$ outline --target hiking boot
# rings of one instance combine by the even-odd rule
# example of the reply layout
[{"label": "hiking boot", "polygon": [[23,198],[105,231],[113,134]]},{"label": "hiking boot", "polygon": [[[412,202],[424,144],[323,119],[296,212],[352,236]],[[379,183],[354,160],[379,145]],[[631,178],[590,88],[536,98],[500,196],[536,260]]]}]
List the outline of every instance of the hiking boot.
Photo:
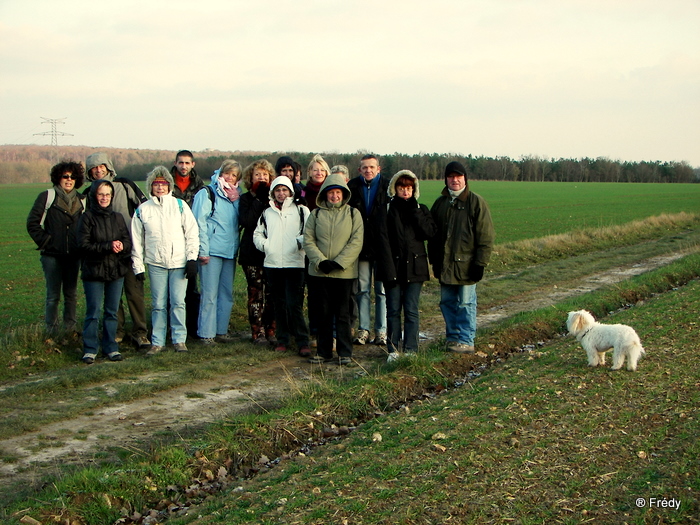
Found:
[{"label": "hiking boot", "polygon": [[286,352],[287,350],[287,346],[281,343],[280,343],[275,347],[275,351],[278,352]]},{"label": "hiking boot", "polygon": [[263,336],[259,336],[253,340],[253,344],[263,346],[263,345],[267,345],[269,344],[267,339]]},{"label": "hiking boot", "polygon": [[217,334],[214,339],[217,343],[224,343],[222,344],[232,343],[234,339],[233,338],[230,334],[226,333],[227,334]]},{"label": "hiking boot", "polygon": [[455,342],[448,345],[447,348],[449,351],[460,354],[475,354],[475,348],[473,345],[469,345],[462,343]]},{"label": "hiking boot", "polygon": [[89,365],[94,363],[96,356],[96,354],[84,354],[82,358],[82,362]]},{"label": "hiking boot", "polygon": [[114,362],[123,360],[123,357],[121,353],[117,351],[108,354],[108,356],[109,360]]},{"label": "hiking boot", "polygon": [[140,349],[143,349],[151,346],[151,342],[146,335],[142,334],[140,335],[136,335],[132,336],[133,341],[136,347]]},{"label": "hiking boot", "polygon": [[385,346],[386,344],[386,333],[384,332],[381,332],[377,333],[373,341],[372,340],[372,344],[381,346]]},{"label": "hiking boot", "polygon": [[299,348],[298,353],[301,357],[310,357],[311,355],[311,350],[309,346],[308,345],[304,345]]},{"label": "hiking boot", "polygon": [[188,348],[187,348],[185,343],[174,343],[173,346],[175,352],[188,352]]},{"label": "hiking boot", "polygon": [[211,346],[217,344],[215,338],[202,338],[198,341],[202,344],[206,346]]},{"label": "hiking boot", "polygon": [[399,352],[395,351],[388,354],[387,361],[387,363],[393,363],[397,361],[401,358],[401,354]]},{"label": "hiking boot", "polygon": [[164,347],[163,346],[155,345],[151,345],[150,349],[146,352],[145,356],[153,356],[163,351]]},{"label": "hiking boot", "polygon": [[339,357],[338,360],[338,365],[341,366],[352,366],[353,362],[352,358],[350,357]]},{"label": "hiking boot", "polygon": [[267,339],[268,343],[272,346],[276,346],[278,342],[278,341],[274,333],[270,333],[267,337]]},{"label": "hiking boot", "polygon": [[369,331],[367,330],[361,330],[363,329],[359,330],[353,342],[354,344],[365,345],[367,342],[369,338]]}]

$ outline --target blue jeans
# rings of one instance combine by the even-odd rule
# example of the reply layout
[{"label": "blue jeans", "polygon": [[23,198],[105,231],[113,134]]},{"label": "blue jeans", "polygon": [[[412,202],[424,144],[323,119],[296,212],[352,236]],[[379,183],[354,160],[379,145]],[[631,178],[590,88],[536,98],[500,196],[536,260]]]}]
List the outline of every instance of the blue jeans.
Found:
[{"label": "blue jeans", "polygon": [[419,340],[419,300],[423,282],[412,282],[406,284],[394,286],[388,289],[386,293],[387,301],[387,323],[388,327],[387,338],[387,348],[390,353],[399,351],[399,344],[402,338],[401,314],[402,308],[404,314],[403,337],[403,349],[407,352],[417,352]]},{"label": "blue jeans", "polygon": [[441,297],[440,306],[446,327],[446,342],[457,342],[469,345],[474,345],[477,317],[477,302],[476,285],[449,285],[441,284]]},{"label": "blue jeans", "polygon": [[151,288],[152,312],[152,345],[157,346],[165,346],[166,341],[168,302],[170,306],[171,339],[173,344],[186,342],[187,335],[185,305],[185,297],[187,285],[184,268],[168,269],[149,264],[148,268]]},{"label": "blue jeans", "polygon": [[374,328],[375,333],[386,333],[387,329],[387,314],[386,299],[382,282],[376,280],[376,276],[375,263],[367,261],[360,260],[358,268],[358,292],[356,296],[359,313],[359,329],[369,331],[370,327],[370,318],[371,300],[370,293],[372,280],[374,276],[375,308]]},{"label": "blue jeans", "polygon": [[120,301],[124,278],[108,282],[96,281],[83,281],[86,303],[86,313],[83,330],[83,346],[84,354],[97,355],[100,346],[99,333],[99,321],[101,308],[104,308],[103,326],[101,339],[102,353],[108,355],[114,352],[118,352],[118,345],[115,340],[117,329],[117,313]]},{"label": "blue jeans", "polygon": [[198,325],[198,334],[200,338],[212,338],[218,335],[226,334],[228,330],[231,312],[233,305],[233,284],[235,273],[235,259],[228,259],[214,256],[210,256],[208,264],[199,264],[200,287],[201,298]]},{"label": "blue jeans", "polygon": [[63,330],[68,331],[76,330],[77,286],[80,260],[75,256],[54,256],[42,255],[40,259],[45,278],[46,285],[45,320],[48,333],[55,333],[59,331],[58,313],[61,291],[63,291],[64,300],[63,319]]}]

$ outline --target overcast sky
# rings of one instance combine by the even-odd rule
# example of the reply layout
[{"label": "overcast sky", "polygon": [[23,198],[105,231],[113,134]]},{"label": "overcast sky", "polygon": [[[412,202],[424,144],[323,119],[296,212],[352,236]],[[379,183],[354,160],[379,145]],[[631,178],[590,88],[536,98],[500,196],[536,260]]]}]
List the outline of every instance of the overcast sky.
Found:
[{"label": "overcast sky", "polygon": [[154,149],[202,149],[278,151],[408,153],[430,152],[519,157],[530,155],[552,158],[607,157],[616,160],[686,161],[700,167],[700,0],[293,0],[0,0],[0,144],[50,144],[50,137],[33,135],[51,130],[40,118],[65,118],[58,144]]}]

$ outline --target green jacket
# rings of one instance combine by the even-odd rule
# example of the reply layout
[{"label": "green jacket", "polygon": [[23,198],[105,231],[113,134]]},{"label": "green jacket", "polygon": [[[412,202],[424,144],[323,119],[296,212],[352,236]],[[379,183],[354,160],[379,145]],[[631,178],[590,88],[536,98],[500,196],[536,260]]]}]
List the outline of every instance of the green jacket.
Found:
[{"label": "green jacket", "polygon": [[[350,192],[342,174],[332,174],[327,177],[320,190],[317,199],[318,207],[309,214],[304,231],[304,249],[309,260],[309,275],[319,277],[354,279],[358,277],[358,259],[363,243],[364,230],[362,217],[358,211],[347,204],[350,198]],[[330,207],[326,198],[327,189],[332,186],[339,187],[343,193],[343,199],[339,207]],[[331,271],[328,275],[318,269],[318,264],[325,260],[331,260],[336,262],[344,269]]]},{"label": "green jacket", "polygon": [[470,191],[468,186],[452,203],[448,188],[443,189],[442,195],[436,200],[431,209],[431,213],[437,225],[437,234],[428,241],[428,252],[434,275],[440,280],[441,284],[458,285],[470,285],[475,283],[468,276],[468,269],[471,264],[487,267],[492,252],[495,236],[494,228],[488,205],[482,197]]}]

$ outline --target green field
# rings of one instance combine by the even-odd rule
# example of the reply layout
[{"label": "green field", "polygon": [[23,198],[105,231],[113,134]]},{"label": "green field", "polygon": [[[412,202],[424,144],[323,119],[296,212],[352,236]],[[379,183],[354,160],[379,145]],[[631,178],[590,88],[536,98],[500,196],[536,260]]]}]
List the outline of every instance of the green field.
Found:
[{"label": "green field", "polygon": [[[495,224],[498,244],[508,242],[567,232],[572,230],[616,225],[651,216],[677,212],[700,213],[700,184],[550,183],[486,181],[470,181],[470,188],[484,197],[490,206]],[[38,321],[43,313],[44,284],[39,261],[39,255],[25,228],[27,214],[35,198],[47,185],[28,184],[24,185],[4,185],[0,194],[0,204],[4,212],[0,219],[0,279],[3,284],[0,294],[0,328],[3,332],[15,327]],[[443,188],[443,181],[422,181],[420,201],[430,207]]]}]

